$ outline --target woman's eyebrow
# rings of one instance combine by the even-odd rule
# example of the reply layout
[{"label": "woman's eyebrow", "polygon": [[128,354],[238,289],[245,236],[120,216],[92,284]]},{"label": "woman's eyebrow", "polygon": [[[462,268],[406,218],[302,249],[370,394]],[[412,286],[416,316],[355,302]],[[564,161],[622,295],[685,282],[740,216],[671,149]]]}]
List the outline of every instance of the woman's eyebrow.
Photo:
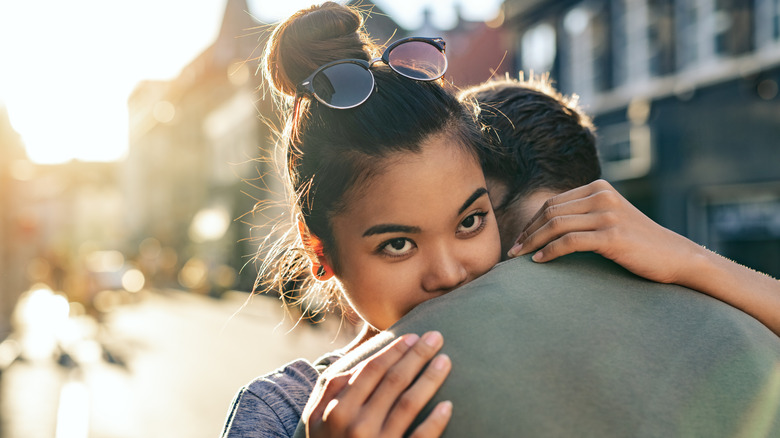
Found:
[{"label": "woman's eyebrow", "polygon": [[378,234],[389,233],[420,233],[421,231],[420,227],[402,225],[394,224],[379,224],[371,227],[364,232],[362,237],[366,237]]},{"label": "woman's eyebrow", "polygon": [[[370,227],[363,233],[362,237],[366,237],[379,234],[388,233],[420,233],[421,231],[420,227],[395,224],[381,224]],[[488,193],[487,188],[482,187],[475,190],[458,210],[458,215],[462,214],[469,207],[478,199],[482,196]]]},{"label": "woman's eyebrow", "polygon": [[465,210],[479,198],[488,192],[486,188],[482,187],[475,190],[467,200],[463,204],[458,211],[458,215],[462,214]]}]

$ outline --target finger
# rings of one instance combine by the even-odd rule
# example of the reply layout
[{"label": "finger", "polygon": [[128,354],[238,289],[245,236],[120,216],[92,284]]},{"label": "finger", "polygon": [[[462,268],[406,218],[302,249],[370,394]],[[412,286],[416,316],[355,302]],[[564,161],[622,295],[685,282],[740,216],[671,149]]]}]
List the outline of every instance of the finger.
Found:
[{"label": "finger", "polygon": [[586,198],[598,192],[612,189],[613,190],[610,184],[603,180],[596,180],[596,181],[565,191],[549,198],[545,203],[546,206],[550,206],[564,204],[576,200]]},{"label": "finger", "polygon": [[377,412],[385,412],[385,417],[400,395],[404,392],[443,345],[442,334],[436,331],[431,331],[424,334],[420,340],[394,365],[389,369],[371,397],[367,405],[367,409]]},{"label": "finger", "polygon": [[596,193],[607,190],[614,190],[610,184],[603,180],[597,180],[590,183],[564,192],[549,198],[536,213],[529,222],[530,224],[537,220],[543,215],[546,208],[563,204],[578,200],[587,198]]},{"label": "finger", "polygon": [[626,215],[626,209],[634,208],[624,198],[605,181],[599,180],[586,186],[575,189],[553,198],[549,199],[526,226],[522,233],[518,236],[513,247],[506,253],[510,258],[529,253],[539,248],[547,242],[536,242],[536,245],[530,245],[527,238],[560,216],[575,215],[584,215],[601,213],[600,220],[605,220],[604,225],[612,225],[617,217]]},{"label": "finger", "polygon": [[349,401],[362,405],[374,391],[389,369],[405,356],[404,355],[417,343],[419,336],[415,334],[407,334],[400,337],[384,348],[359,364],[355,366],[348,388],[345,391],[343,398]]},{"label": "finger", "polygon": [[526,238],[524,245],[529,252],[542,247],[559,238],[567,234],[579,232],[593,232],[605,229],[612,226],[612,220],[604,217],[612,215],[609,213],[586,213],[584,214],[577,214],[554,217],[548,222]]},{"label": "finger", "polygon": [[535,253],[532,259],[536,262],[542,263],[552,260],[561,256],[575,252],[591,251],[598,252],[603,240],[599,238],[599,232],[572,232],[564,235],[559,238],[552,241]]},{"label": "finger", "polygon": [[[312,419],[322,418],[322,422],[327,423],[327,430],[343,432],[353,427],[361,415],[365,402],[381,380],[388,369],[404,356],[411,346],[415,344],[419,337],[415,334],[409,334],[400,337],[384,348],[359,364],[347,374],[337,376],[338,380],[334,383],[334,387],[329,391],[330,399],[323,398],[317,404],[318,415],[311,414]],[[380,419],[370,418],[363,426],[379,428],[387,414],[383,414]],[[346,383],[342,381],[346,377]]]},{"label": "finger", "polygon": [[545,203],[529,222],[529,224],[539,219],[539,216],[543,215],[545,208],[568,203],[572,201],[589,198],[596,194],[603,192],[611,192],[617,194],[617,191],[607,182],[605,180],[599,179],[588,184],[572,189],[549,198]]},{"label": "finger", "polygon": [[[554,215],[532,232],[523,235],[524,241],[514,246],[508,253],[508,257],[514,257],[532,252],[542,247],[568,233],[587,231],[595,231],[612,226],[615,220],[612,212],[592,212],[588,205],[572,205],[565,208],[569,214]],[[568,204],[587,204],[587,201],[573,201]]]},{"label": "finger", "polygon": [[425,370],[409,389],[401,395],[393,406],[390,414],[385,424],[384,431],[391,436],[400,436],[405,432],[426,404],[441,386],[451,370],[451,361],[447,355],[440,354],[427,366]]},{"label": "finger", "polygon": [[449,401],[444,401],[439,403],[429,415],[414,431],[410,436],[412,438],[419,438],[438,437],[442,435],[452,415],[452,403]]},{"label": "finger", "polygon": [[538,230],[557,218],[562,216],[575,215],[582,215],[599,210],[599,199],[597,194],[591,194],[587,196],[564,200],[557,198],[552,198],[545,202],[543,206],[536,212],[534,216],[526,225],[523,231],[517,238],[514,245],[507,254],[510,257],[514,257],[528,253],[537,248],[529,246],[527,241],[529,236],[537,232]]}]

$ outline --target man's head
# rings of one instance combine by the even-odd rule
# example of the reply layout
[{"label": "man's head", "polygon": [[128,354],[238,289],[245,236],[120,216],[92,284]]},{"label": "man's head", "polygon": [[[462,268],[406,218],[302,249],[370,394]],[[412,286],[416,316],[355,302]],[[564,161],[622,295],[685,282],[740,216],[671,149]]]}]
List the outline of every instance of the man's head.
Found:
[{"label": "man's head", "polygon": [[460,96],[461,100],[477,101],[479,108],[479,119],[483,126],[483,131],[496,149],[481,157],[488,186],[501,233],[503,252],[507,251],[526,223],[546,199],[554,195],[589,183],[599,178],[601,171],[596,148],[595,129],[590,118],[578,107],[577,97],[566,97],[553,88],[547,76],[516,80],[506,79],[487,82],[464,91]]}]

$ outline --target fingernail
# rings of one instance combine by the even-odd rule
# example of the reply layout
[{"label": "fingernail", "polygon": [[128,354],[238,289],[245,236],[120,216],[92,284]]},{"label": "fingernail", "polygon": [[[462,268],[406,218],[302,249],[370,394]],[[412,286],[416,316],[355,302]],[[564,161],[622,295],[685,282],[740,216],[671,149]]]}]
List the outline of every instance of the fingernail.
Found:
[{"label": "fingernail", "polygon": [[436,331],[432,331],[425,334],[422,339],[428,345],[432,347],[436,347],[440,345],[442,341],[442,336],[440,332]]},{"label": "fingernail", "polygon": [[540,261],[542,259],[543,255],[542,251],[537,251],[532,257],[532,259],[536,262]]},{"label": "fingernail", "polygon": [[509,257],[513,257],[517,255],[522,249],[523,248],[523,244],[521,243],[517,243],[509,250],[508,255]]},{"label": "fingernail", "polygon": [[409,346],[412,346],[416,343],[419,338],[419,336],[415,334],[409,334],[404,338],[404,342]]},{"label": "fingernail", "polygon": [[444,370],[449,364],[450,360],[448,356],[444,354],[440,354],[442,355],[437,356],[432,363],[433,368],[436,370]]},{"label": "fingernail", "polygon": [[445,401],[441,402],[437,408],[438,413],[441,415],[445,415],[447,416],[451,414],[452,410],[452,402],[448,400],[449,401]]}]

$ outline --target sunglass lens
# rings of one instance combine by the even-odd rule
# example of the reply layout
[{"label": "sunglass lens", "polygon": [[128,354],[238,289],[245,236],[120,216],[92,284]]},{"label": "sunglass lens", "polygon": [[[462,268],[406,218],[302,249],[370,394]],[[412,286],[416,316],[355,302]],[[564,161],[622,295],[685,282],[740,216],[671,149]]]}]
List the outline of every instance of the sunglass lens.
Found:
[{"label": "sunglass lens", "polygon": [[420,41],[410,41],[399,45],[391,50],[388,56],[390,67],[398,73],[413,79],[420,80],[432,80],[437,79],[445,73],[447,66],[447,60],[445,54],[432,44]]},{"label": "sunglass lens", "polygon": [[312,85],[315,93],[319,99],[328,105],[338,108],[350,108],[361,104],[371,95],[374,85],[373,75],[366,69],[359,64],[349,63],[334,64],[318,73],[313,79]]}]

